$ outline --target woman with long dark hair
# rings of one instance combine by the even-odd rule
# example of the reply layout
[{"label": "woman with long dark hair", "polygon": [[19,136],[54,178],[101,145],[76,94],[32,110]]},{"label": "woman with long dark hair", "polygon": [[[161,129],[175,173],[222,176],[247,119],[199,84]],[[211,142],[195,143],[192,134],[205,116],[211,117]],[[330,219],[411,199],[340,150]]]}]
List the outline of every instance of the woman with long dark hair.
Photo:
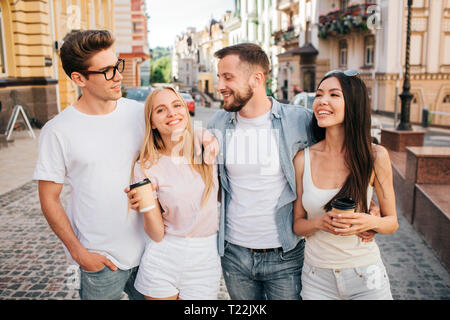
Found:
[{"label": "woman with long dark hair", "polygon": [[[297,199],[294,203],[294,232],[298,235],[306,237],[304,264],[302,274],[302,298],[306,300],[313,299],[392,299],[388,277],[376,241],[366,241],[356,235],[371,230],[381,234],[393,233],[398,229],[391,165],[388,152],[384,147],[373,144],[370,133],[371,117],[367,88],[355,70],[340,71],[336,70],[328,73],[319,84],[313,106],[314,115],[312,125],[315,137],[318,143],[299,152],[294,159],[297,187]],[[349,198],[355,202],[355,212],[335,212],[332,208],[333,199]],[[381,216],[368,215],[368,211],[374,188],[380,205]]]}]

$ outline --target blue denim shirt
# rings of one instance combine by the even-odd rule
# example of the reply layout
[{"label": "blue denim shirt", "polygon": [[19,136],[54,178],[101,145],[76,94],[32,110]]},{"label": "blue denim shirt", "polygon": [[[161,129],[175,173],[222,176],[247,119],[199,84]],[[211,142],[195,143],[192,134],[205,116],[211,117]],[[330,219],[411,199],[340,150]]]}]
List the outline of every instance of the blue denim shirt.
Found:
[{"label": "blue denim shirt", "polygon": [[[280,164],[287,181],[287,184],[281,194],[277,204],[276,221],[279,238],[284,252],[294,249],[298,243],[303,238],[294,234],[293,229],[293,202],[296,198],[296,183],[293,163],[293,159],[297,152],[314,143],[310,127],[312,112],[305,108],[297,106],[282,104],[270,97],[272,103],[271,116],[272,128],[279,131],[279,139],[278,143]],[[236,113],[219,110],[208,123],[208,130],[217,137],[220,147],[220,151],[217,159],[221,185],[221,201],[218,242],[218,252],[221,257],[224,253],[225,225],[225,221],[231,193],[225,162],[226,148],[236,126]]]}]

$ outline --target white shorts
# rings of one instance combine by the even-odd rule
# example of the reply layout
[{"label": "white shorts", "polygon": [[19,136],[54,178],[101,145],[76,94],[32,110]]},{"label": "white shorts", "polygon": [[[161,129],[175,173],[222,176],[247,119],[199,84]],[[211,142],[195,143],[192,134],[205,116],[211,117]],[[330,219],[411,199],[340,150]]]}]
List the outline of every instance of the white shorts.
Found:
[{"label": "white shorts", "polygon": [[373,264],[354,268],[332,269],[318,268],[310,265],[304,261],[302,273],[302,287],[301,296],[303,300],[392,300],[389,279],[383,262],[380,260]]},{"label": "white shorts", "polygon": [[165,298],[179,294],[179,298],[185,300],[213,300],[217,299],[222,271],[220,263],[220,258],[217,251],[217,233],[209,237],[189,238],[165,235],[161,242],[149,241],[141,260],[137,276],[135,282],[135,288],[144,295],[154,298]]}]

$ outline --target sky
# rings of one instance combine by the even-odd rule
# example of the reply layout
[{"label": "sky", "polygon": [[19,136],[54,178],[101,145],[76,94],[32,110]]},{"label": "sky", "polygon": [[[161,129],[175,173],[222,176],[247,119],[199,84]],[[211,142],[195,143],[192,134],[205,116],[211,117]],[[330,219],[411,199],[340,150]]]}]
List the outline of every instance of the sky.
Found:
[{"label": "sky", "polygon": [[212,16],[216,20],[220,20],[227,10],[234,10],[234,0],[146,0],[147,4],[147,11],[150,17],[148,22],[149,38],[149,44],[150,48],[154,48],[158,46],[169,47],[173,47],[176,35],[180,35],[190,27],[195,27],[198,32],[207,26]]}]

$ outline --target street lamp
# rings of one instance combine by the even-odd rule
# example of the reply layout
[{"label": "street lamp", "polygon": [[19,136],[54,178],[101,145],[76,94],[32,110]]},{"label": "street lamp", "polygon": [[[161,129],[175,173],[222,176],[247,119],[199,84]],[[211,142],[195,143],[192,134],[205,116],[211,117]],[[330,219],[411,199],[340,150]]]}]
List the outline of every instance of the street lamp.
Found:
[{"label": "street lamp", "polygon": [[410,81],[409,77],[410,69],[410,49],[411,27],[411,9],[413,0],[408,0],[408,5],[407,28],[406,49],[406,53],[405,74],[403,86],[403,92],[399,95],[401,100],[401,119],[400,123],[397,128],[397,130],[413,130],[410,122],[410,113],[411,101],[413,96],[410,92]]}]

